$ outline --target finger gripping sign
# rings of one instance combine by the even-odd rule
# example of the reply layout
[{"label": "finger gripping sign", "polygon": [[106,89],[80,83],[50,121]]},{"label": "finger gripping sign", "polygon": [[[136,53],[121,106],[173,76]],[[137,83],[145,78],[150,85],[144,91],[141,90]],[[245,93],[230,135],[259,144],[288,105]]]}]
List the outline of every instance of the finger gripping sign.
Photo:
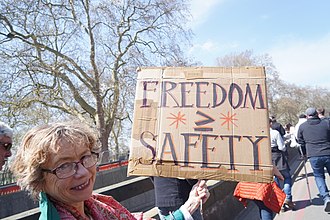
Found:
[{"label": "finger gripping sign", "polygon": [[138,75],[134,111],[134,116],[128,170],[128,175],[159,176],[198,179],[206,179],[240,181],[268,182],[272,180],[272,166],[269,133],[268,113],[265,80],[265,72],[263,67],[234,67],[230,68],[220,67],[165,67],[163,68],[143,68],[138,70]]}]

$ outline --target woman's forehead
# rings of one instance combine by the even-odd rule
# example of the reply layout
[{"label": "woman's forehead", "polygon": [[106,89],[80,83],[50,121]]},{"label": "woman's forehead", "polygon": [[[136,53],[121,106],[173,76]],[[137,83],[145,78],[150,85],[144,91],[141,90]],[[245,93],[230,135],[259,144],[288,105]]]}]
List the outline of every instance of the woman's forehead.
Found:
[{"label": "woman's forehead", "polygon": [[48,161],[55,163],[60,160],[70,159],[74,159],[76,158],[80,159],[81,156],[87,152],[90,152],[90,149],[87,144],[81,143],[74,143],[62,140],[58,144],[57,142],[56,150],[52,151],[51,150],[48,154],[49,159]]}]

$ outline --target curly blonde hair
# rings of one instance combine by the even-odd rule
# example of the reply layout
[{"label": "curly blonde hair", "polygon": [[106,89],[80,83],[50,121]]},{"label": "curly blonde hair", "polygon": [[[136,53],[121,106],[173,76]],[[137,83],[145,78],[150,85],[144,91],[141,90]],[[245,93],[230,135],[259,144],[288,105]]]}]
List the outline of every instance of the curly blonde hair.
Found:
[{"label": "curly blonde hair", "polygon": [[44,175],[42,171],[42,166],[48,159],[51,153],[55,153],[58,152],[60,146],[59,144],[62,140],[72,144],[73,147],[85,145],[93,152],[99,152],[100,148],[99,144],[97,144],[97,139],[96,132],[79,122],[73,121],[68,122],[59,122],[35,127],[28,131],[23,138],[22,144],[18,150],[16,157],[11,168],[11,169],[16,177],[18,185],[23,189],[28,191],[31,197],[35,200],[39,200],[39,194],[43,189],[45,182]]}]

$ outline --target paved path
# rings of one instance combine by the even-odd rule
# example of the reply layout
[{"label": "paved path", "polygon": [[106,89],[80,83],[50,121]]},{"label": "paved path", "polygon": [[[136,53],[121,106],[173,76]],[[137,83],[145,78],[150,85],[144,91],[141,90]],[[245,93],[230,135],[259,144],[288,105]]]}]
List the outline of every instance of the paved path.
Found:
[{"label": "paved path", "polygon": [[[312,203],[310,201],[307,185],[306,177],[304,169],[301,169],[298,176],[295,181],[292,190],[293,196],[293,200],[296,205],[295,210],[277,214],[274,220],[330,220],[330,214],[324,212],[323,200],[318,196],[318,190],[314,178],[313,174],[312,169],[309,162],[306,162],[306,167],[309,185],[311,193],[311,197]],[[326,174],[326,181],[329,188],[330,186],[330,178],[328,174]]]}]

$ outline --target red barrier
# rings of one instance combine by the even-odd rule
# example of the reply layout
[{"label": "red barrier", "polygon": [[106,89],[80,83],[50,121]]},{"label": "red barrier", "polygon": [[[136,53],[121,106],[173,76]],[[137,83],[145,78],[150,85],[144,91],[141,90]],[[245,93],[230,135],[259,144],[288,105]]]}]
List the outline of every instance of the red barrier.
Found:
[{"label": "red barrier", "polygon": [[20,191],[20,187],[15,184],[9,184],[11,185],[1,187],[0,190],[0,196],[16,192]]},{"label": "red barrier", "polygon": [[127,166],[128,165],[128,161],[119,161],[117,162],[108,164],[102,165],[98,167],[99,171],[103,171],[108,170],[119,167],[123,166]]}]

